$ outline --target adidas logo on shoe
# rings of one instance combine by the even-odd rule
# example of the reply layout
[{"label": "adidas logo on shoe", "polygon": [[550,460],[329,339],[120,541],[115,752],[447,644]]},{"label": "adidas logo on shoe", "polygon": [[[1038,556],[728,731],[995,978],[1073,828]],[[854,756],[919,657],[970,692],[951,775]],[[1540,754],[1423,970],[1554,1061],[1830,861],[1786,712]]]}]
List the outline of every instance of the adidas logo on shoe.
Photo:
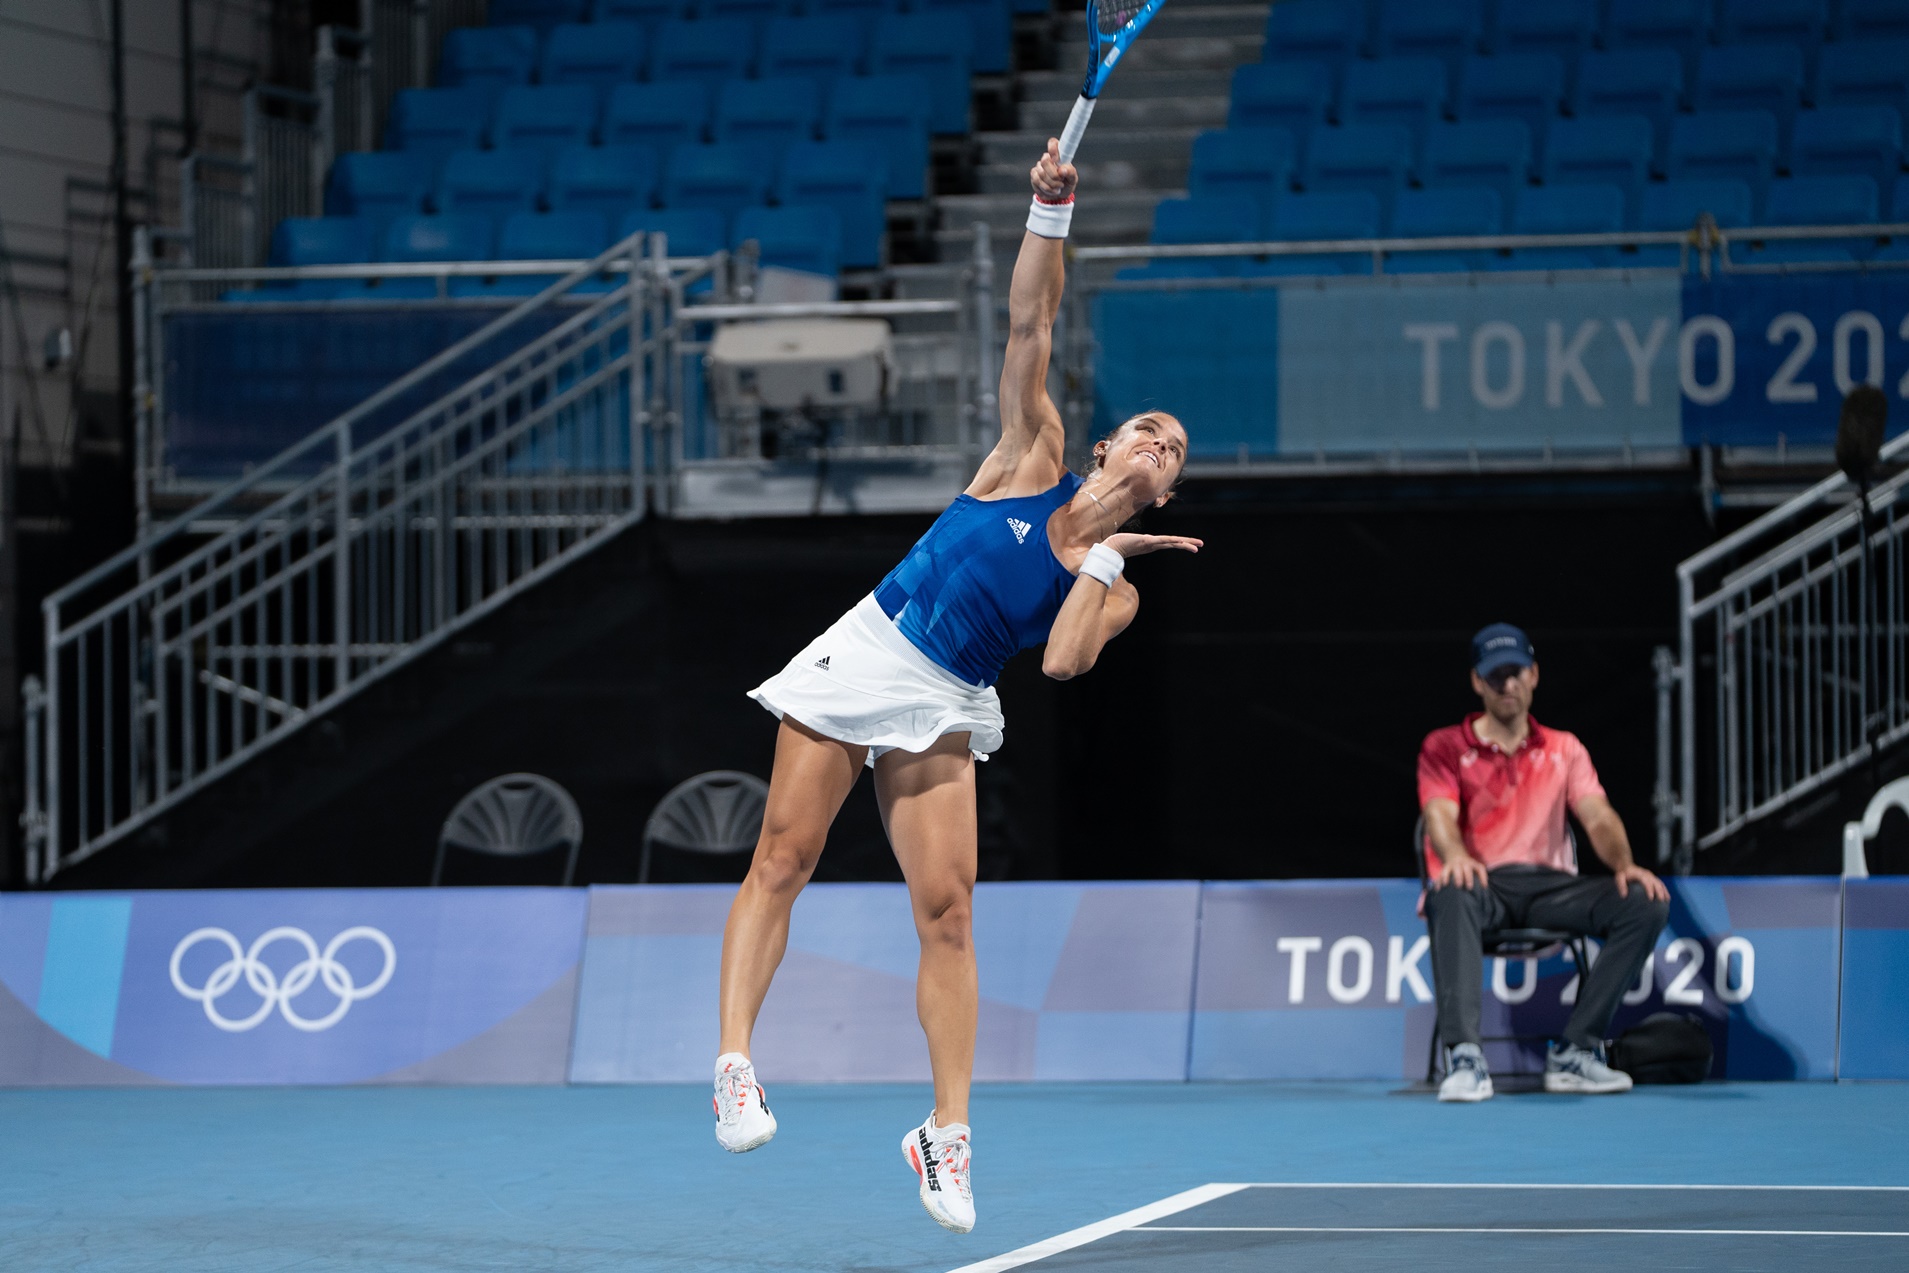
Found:
[{"label": "adidas logo on shoe", "polygon": [[1024,543],[1027,534],[1032,528],[1030,523],[1010,517],[1006,519],[1008,525],[1013,532],[1018,543]]},{"label": "adidas logo on shoe", "polygon": [[824,656],[816,661],[815,666],[819,669],[825,671],[830,670],[830,656]]}]

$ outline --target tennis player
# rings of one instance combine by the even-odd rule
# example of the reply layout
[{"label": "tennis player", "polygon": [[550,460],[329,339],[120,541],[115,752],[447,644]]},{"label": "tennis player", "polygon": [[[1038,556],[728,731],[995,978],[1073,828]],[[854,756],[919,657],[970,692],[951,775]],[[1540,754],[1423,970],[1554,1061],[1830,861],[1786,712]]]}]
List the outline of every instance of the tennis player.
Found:
[{"label": "tennis player", "polygon": [[1177,419],[1158,411],[1134,416],[1094,447],[1094,464],[1084,479],[1064,468],[1064,425],[1046,390],[1052,328],[1064,287],[1063,244],[1071,219],[1077,175],[1053,142],[1031,172],[1034,199],[1011,285],[1009,337],[1000,383],[1002,437],[967,488],[875,590],[750,695],[781,720],[761,838],[727,922],[720,974],[721,1053],[715,1067],[716,1137],[724,1149],[742,1153],[769,1142],[777,1129],[748,1056],[753,1025],[786,947],[792,905],[817,865],[828,829],[862,769],[871,766],[884,825],[908,886],[920,944],[917,1003],[931,1058],[935,1107],[902,1141],[928,1214],[947,1229],[966,1233],[974,1226],[968,1102],[976,1033],[978,990],[970,920],[977,851],[974,765],[1003,743],[1003,719],[994,684],[1010,656],[1045,641],[1043,671],[1061,681],[1090,670],[1105,644],[1132,623],[1139,595],[1122,574],[1127,558],[1166,549],[1198,552],[1199,539],[1118,532],[1138,511],[1165,504],[1186,460],[1187,436]]}]

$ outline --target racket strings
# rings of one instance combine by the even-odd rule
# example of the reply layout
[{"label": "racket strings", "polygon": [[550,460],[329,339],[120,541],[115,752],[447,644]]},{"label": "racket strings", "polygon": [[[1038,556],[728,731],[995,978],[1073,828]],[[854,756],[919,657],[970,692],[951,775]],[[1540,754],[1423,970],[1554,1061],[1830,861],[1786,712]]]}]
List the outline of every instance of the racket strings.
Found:
[{"label": "racket strings", "polygon": [[1097,29],[1104,38],[1113,36],[1146,7],[1146,0],[1101,0],[1097,7]]}]

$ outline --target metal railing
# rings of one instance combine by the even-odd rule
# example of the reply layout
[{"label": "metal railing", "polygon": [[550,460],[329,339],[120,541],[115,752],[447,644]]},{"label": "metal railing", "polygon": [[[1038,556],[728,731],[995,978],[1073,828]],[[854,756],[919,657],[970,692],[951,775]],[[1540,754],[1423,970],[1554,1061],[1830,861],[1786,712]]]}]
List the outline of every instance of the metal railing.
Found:
[{"label": "metal railing", "polygon": [[[646,464],[671,308],[681,299],[660,239],[636,235],[587,262],[209,499],[46,599],[46,680],[29,695],[28,877],[36,883],[130,835],[158,815],[638,519],[648,504]],[[532,326],[564,302],[554,325],[387,430],[374,427],[381,410],[481,346]],[[603,294],[578,296],[577,286],[620,263],[625,283]]]},{"label": "metal railing", "polygon": [[[1679,565],[1679,650],[1658,652],[1658,780],[1656,796],[1659,860],[1687,868],[1693,856],[1849,772],[1909,733],[1909,615],[1905,614],[1906,473],[1888,479],[1869,492],[1867,537],[1853,485],[1838,472]],[[1885,461],[1909,455],[1909,434],[1883,447]]]}]

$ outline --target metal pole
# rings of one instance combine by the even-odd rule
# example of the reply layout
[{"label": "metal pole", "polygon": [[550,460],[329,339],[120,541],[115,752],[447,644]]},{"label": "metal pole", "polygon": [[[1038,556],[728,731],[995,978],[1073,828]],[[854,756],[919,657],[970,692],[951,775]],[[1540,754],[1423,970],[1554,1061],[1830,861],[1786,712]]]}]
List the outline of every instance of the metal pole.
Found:
[{"label": "metal pole", "polygon": [[1657,862],[1660,868],[1668,864],[1672,855],[1677,807],[1676,795],[1671,788],[1672,760],[1672,693],[1676,677],[1675,661],[1668,647],[1658,646],[1653,651],[1653,667],[1656,675],[1657,707],[1656,731],[1657,765],[1654,798],[1657,839]]},{"label": "metal pole", "polygon": [[984,433],[999,422],[998,375],[994,370],[995,338],[994,266],[990,226],[986,221],[977,221],[973,223],[976,320],[975,327],[978,350],[978,376],[976,416],[971,434],[972,441],[977,442]]},{"label": "metal pole", "polygon": [[198,122],[196,92],[196,42],[193,20],[193,0],[179,0],[181,99],[181,154],[188,154],[196,150],[198,135]]},{"label": "metal pole", "polygon": [[49,602],[43,606],[45,650],[45,696],[42,714],[44,751],[43,762],[45,795],[44,812],[45,833],[39,858],[39,882],[46,882],[59,867],[60,843],[61,790],[60,771],[59,620],[56,607]]},{"label": "metal pole", "polygon": [[345,425],[335,431],[336,445],[334,495],[334,578],[333,583],[334,639],[336,643],[334,662],[335,679],[334,694],[343,694],[349,680],[350,598],[349,594],[351,575],[349,528],[350,498],[350,427]]},{"label": "metal pole", "polygon": [[645,463],[653,472],[650,512],[666,515],[673,509],[672,485],[674,478],[672,424],[679,414],[671,411],[669,375],[673,351],[674,315],[667,311],[670,283],[667,234],[658,231],[649,236],[648,306],[651,347],[643,365],[647,368],[647,438],[652,447]]},{"label": "metal pole", "polygon": [[1696,756],[1694,685],[1695,679],[1695,657],[1693,623],[1691,613],[1694,602],[1694,581],[1688,571],[1680,570],[1678,576],[1680,628],[1679,669],[1680,797],[1682,830],[1680,852],[1688,852],[1696,839]]},{"label": "metal pole", "polygon": [[45,693],[38,677],[28,676],[22,686],[25,723],[25,797],[21,823],[24,832],[26,881],[31,886],[41,883],[41,852],[46,836],[45,812],[41,799],[41,765],[42,726],[44,721]]},{"label": "metal pole", "polygon": [[[153,267],[150,229],[144,225],[134,229],[132,262],[133,350],[135,429],[134,448],[136,515],[136,532],[139,539],[144,540],[150,528],[150,488],[152,469],[153,380],[151,374],[150,322]],[[150,573],[150,555],[141,554],[139,577],[143,583]]]},{"label": "metal pole", "polygon": [[331,165],[340,149],[338,134],[337,83],[339,72],[334,27],[327,25],[317,29],[317,49],[313,65],[313,83],[318,102],[316,125],[317,142],[312,152],[312,186],[321,207],[314,212],[322,212],[322,190]]},{"label": "metal pole", "polygon": [[644,454],[645,442],[652,420],[644,331],[649,287],[649,263],[643,251],[650,239],[646,236],[631,248],[626,279],[628,335],[628,387],[626,431],[629,451],[631,511],[645,508],[644,473]]},{"label": "metal pole", "polygon": [[257,221],[260,113],[259,93],[255,87],[244,94],[243,105],[241,202],[240,208],[241,265],[249,266],[257,264],[261,257],[255,250]]}]

